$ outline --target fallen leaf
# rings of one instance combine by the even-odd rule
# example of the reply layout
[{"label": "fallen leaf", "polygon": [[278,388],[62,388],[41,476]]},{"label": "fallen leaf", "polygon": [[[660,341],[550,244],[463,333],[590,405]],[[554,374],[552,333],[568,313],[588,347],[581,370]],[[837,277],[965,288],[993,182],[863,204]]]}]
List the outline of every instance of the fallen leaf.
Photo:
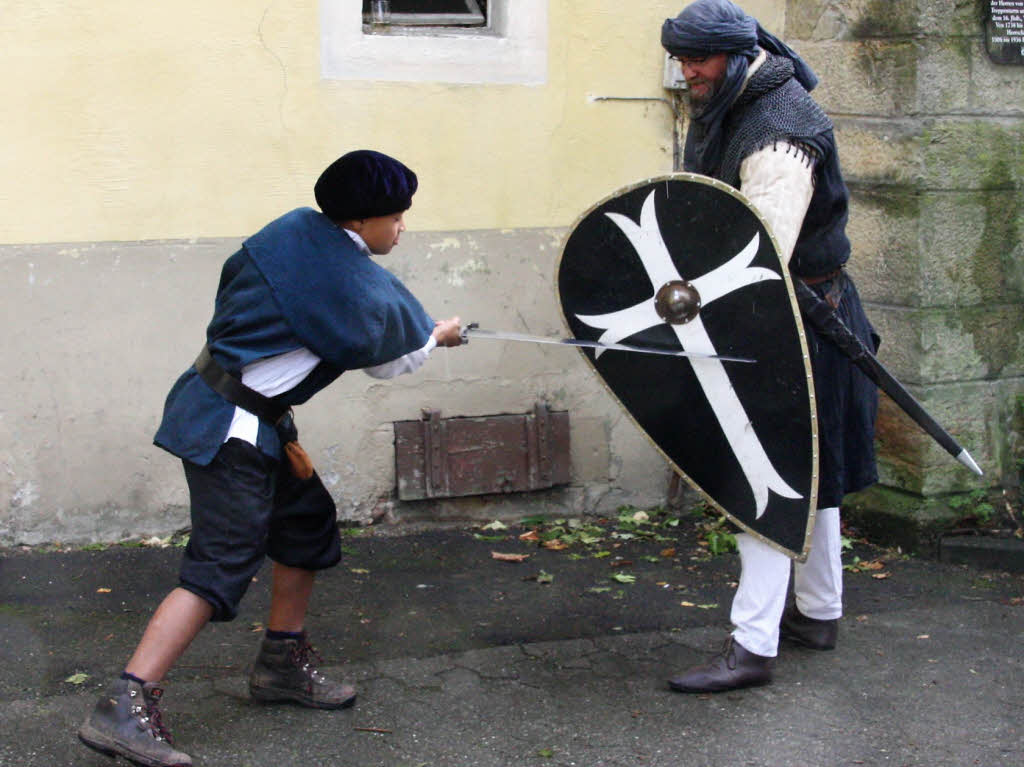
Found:
[{"label": "fallen leaf", "polygon": [[544,548],[557,551],[569,548],[568,544],[559,539],[552,539],[544,542],[542,545]]},{"label": "fallen leaf", "polygon": [[916,639],[921,640],[929,639],[930,635],[926,634],[916,635]]},{"label": "fallen leaf", "polygon": [[631,584],[636,581],[636,576],[631,574],[625,573],[617,573],[611,576],[612,579],[620,583],[624,583]]},{"label": "fallen leaf", "polygon": [[696,607],[695,603],[694,603],[687,601],[682,601],[680,604],[685,607]]},{"label": "fallen leaf", "polygon": [[617,559],[609,562],[609,566],[614,568],[621,567],[631,566],[634,564],[632,560],[621,559]]},{"label": "fallen leaf", "polygon": [[872,560],[874,561],[858,563],[858,567],[862,570],[869,571],[880,570],[885,567],[885,563],[881,560]]},{"label": "fallen leaf", "polygon": [[370,570],[363,568],[350,568],[350,572],[357,574],[369,574]]},{"label": "fallen leaf", "polygon": [[887,572],[881,573],[876,573],[872,575],[872,578],[881,580],[882,579],[886,579],[890,577],[891,573]]},{"label": "fallen leaf", "polygon": [[497,520],[495,520],[488,524],[481,527],[481,529],[486,530],[507,530],[509,526]]},{"label": "fallen leaf", "polygon": [[536,530],[532,530],[519,536],[519,540],[528,541],[537,541],[540,539],[538,534]]},{"label": "fallen leaf", "polygon": [[72,684],[79,685],[83,684],[89,677],[89,675],[84,673],[75,673],[64,680],[64,682]]},{"label": "fallen leaf", "polygon": [[589,592],[594,593],[606,593],[610,591],[611,587],[600,586],[596,586],[588,589]]},{"label": "fallen leaf", "polygon": [[542,570],[537,576],[537,582],[541,584],[549,584],[553,582],[554,577],[553,575]]},{"label": "fallen leaf", "polygon": [[97,593],[111,593],[112,590],[110,588],[102,587],[97,589]]},{"label": "fallen leaf", "polygon": [[522,562],[529,558],[530,554],[505,553],[493,551],[491,553],[492,558],[499,561],[512,562]]},{"label": "fallen leaf", "polygon": [[660,556],[667,558],[675,557],[676,553],[676,548],[666,548],[660,551]]}]

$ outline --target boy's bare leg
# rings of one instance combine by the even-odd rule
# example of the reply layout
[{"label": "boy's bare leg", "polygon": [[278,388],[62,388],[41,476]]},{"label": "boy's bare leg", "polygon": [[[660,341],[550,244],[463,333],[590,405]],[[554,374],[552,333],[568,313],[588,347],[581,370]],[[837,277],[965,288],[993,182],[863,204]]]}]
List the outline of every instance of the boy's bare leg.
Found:
[{"label": "boy's bare leg", "polygon": [[159,682],[213,615],[213,607],[209,602],[188,590],[178,587],[168,594],[153,615],[131,659],[125,669],[130,674],[145,681]]},{"label": "boy's bare leg", "polygon": [[78,734],[80,740],[91,748],[109,756],[123,756],[137,764],[152,765],[156,767],[191,767],[191,758],[171,745],[170,736],[159,715],[158,707],[162,697],[161,680],[212,616],[213,608],[210,603],[189,591],[179,587],[168,594],[155,611],[125,671],[134,678],[125,675],[115,681],[80,728]]},{"label": "boy's bare leg", "polygon": [[270,613],[268,620],[268,629],[274,631],[298,633],[304,631],[306,615],[313,587],[315,572],[291,567],[274,562],[272,573],[272,587]]}]

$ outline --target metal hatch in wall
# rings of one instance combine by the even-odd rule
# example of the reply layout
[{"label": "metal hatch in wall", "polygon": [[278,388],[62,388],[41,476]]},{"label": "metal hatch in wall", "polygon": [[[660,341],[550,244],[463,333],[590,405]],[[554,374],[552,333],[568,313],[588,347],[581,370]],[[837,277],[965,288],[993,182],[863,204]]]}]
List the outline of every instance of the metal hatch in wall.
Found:
[{"label": "metal hatch in wall", "polygon": [[394,422],[397,491],[399,500],[412,500],[532,491],[567,484],[570,478],[569,420],[567,411],[552,412],[545,403],[537,403],[532,413],[442,418],[440,410],[424,410],[421,420]]}]

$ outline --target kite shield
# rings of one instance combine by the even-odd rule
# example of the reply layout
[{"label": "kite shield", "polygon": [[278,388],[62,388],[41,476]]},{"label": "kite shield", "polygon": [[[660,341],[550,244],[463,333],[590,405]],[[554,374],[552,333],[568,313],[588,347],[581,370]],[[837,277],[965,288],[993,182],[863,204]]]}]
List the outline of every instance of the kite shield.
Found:
[{"label": "kite shield", "polygon": [[817,435],[812,374],[804,332],[788,271],[781,261],[773,238],[758,214],[736,189],[707,177],[684,173],[650,179],[621,189],[582,215],[565,240],[558,265],[557,288],[563,318],[575,338],[756,359],[756,364],[581,348],[581,353],[627,413],[678,473],[710,503],[746,531],[794,558],[805,559],[813,526],[817,492]]}]

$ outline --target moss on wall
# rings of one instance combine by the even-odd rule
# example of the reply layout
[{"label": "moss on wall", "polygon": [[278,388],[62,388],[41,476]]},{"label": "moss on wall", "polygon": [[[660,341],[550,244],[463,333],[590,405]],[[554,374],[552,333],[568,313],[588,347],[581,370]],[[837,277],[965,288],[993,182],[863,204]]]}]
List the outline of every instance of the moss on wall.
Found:
[{"label": "moss on wall", "polygon": [[[1003,300],[1020,302],[1024,298],[1019,278],[1022,257],[1021,242],[1021,226],[1024,219],[1024,190],[1017,190],[1016,194],[989,193],[981,195],[984,202],[984,216],[979,243],[971,260],[971,277],[983,294],[1001,296]],[[983,188],[994,190],[1004,189],[1012,175],[1005,167],[1005,161],[998,159],[990,169],[990,175],[982,181]],[[1024,316],[1020,316],[1016,332],[1024,332]]]},{"label": "moss on wall", "polygon": [[917,3],[912,0],[869,0],[851,27],[852,36],[859,39],[866,38],[891,38],[907,35],[917,28]]}]

